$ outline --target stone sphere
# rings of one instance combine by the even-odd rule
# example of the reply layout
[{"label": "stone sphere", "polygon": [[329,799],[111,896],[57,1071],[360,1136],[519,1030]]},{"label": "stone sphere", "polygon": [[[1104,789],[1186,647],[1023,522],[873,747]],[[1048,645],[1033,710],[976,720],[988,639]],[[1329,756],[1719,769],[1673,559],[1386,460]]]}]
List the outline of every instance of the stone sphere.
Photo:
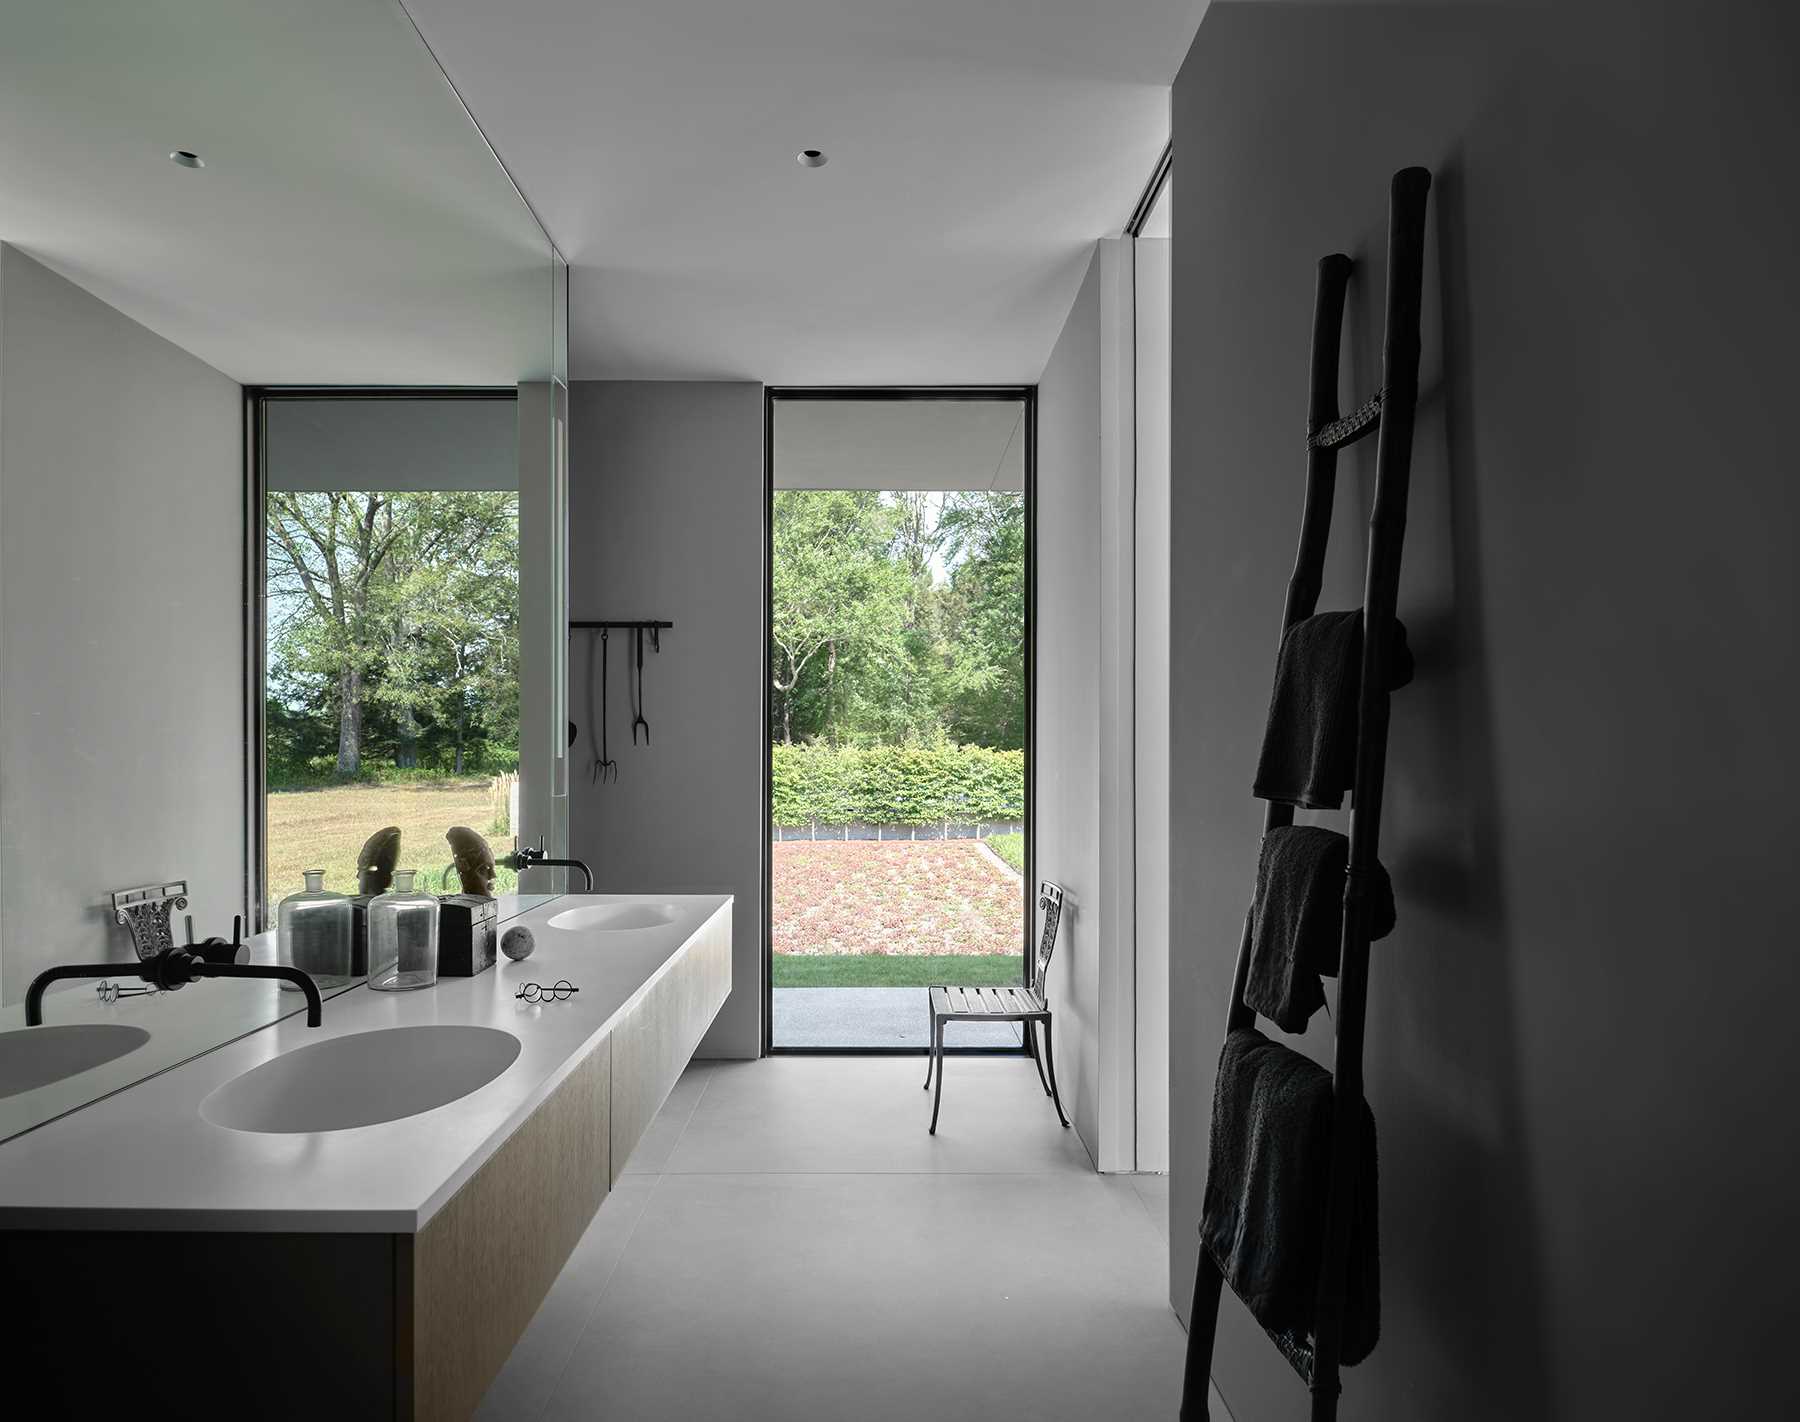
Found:
[{"label": "stone sphere", "polygon": [[510,959],[516,961],[528,958],[534,950],[535,942],[533,932],[528,926],[519,925],[508,929],[503,935],[500,943],[501,951]]}]

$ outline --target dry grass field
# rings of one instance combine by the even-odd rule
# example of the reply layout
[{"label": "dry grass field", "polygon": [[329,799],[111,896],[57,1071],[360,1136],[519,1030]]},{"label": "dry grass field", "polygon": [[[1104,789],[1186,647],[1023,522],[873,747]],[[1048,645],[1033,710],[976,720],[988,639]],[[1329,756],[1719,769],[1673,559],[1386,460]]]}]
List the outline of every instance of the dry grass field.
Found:
[{"label": "dry grass field", "polygon": [[[402,830],[400,868],[417,868],[429,879],[422,886],[438,892],[438,877],[452,859],[444,837],[450,827],[463,824],[488,837],[498,855],[511,848],[511,836],[491,833],[494,816],[487,778],[380,785],[357,784],[271,793],[268,797],[268,891],[273,904],[302,887],[302,872],[310,867],[326,869],[326,888],[345,893],[356,892],[356,854],[369,835],[390,824]],[[502,869],[495,890],[509,893],[516,885],[516,873]],[[454,875],[447,891],[455,892]]]}]

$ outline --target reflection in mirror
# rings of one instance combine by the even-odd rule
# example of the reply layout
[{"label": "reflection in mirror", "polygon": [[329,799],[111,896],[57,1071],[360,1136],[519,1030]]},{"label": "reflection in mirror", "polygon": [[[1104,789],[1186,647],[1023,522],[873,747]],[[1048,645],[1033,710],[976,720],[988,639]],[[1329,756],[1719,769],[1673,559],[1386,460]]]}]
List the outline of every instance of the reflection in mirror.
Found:
[{"label": "reflection in mirror", "polygon": [[[525,628],[528,596],[553,609],[560,556],[534,586],[528,551],[560,540],[562,347],[560,259],[399,5],[317,0],[300,26],[284,7],[207,1],[173,8],[103,0],[9,15],[0,76],[8,105],[0,139],[0,849],[0,1140],[302,1009],[275,981],[204,980],[146,991],[134,938],[112,908],[116,891],[145,889],[165,903],[168,939],[217,961],[275,961],[277,906],[319,868],[322,891],[355,893],[358,851],[376,830],[400,828],[399,862],[438,883],[450,861],[445,831],[466,824],[495,842],[563,843],[548,714],[527,721],[521,707],[546,706],[561,675],[561,639]],[[26,989],[46,968],[94,964],[103,974],[54,984],[43,1000],[44,1028],[24,1024]],[[540,868],[523,887],[503,871],[499,920],[559,886]]]},{"label": "reflection in mirror", "polygon": [[[309,869],[320,868],[327,891],[358,893],[358,853],[369,836],[389,826],[399,830],[399,863],[416,868],[427,889],[454,888],[446,831],[463,825],[505,846],[518,813],[519,679],[519,521],[516,390],[509,387],[416,398],[383,398],[382,393],[265,396],[261,424],[264,485],[264,921]],[[500,893],[517,889],[516,871],[501,868],[495,886]]]}]

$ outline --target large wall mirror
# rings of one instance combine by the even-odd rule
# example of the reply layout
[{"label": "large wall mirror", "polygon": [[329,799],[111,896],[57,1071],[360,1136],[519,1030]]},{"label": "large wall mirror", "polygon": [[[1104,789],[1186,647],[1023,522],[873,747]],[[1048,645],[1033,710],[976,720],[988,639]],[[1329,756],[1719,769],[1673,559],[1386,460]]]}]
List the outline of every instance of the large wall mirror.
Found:
[{"label": "large wall mirror", "polygon": [[[566,268],[402,8],[391,0],[200,0],[174,7],[102,0],[9,13],[0,52],[0,1140],[292,1012],[302,1004],[272,982],[211,980],[139,997],[133,978],[57,982],[41,1001],[42,1027],[25,1024],[31,982],[54,964],[138,962],[128,896],[164,906],[174,942],[246,933],[245,958],[270,955],[281,901],[318,868],[330,889],[353,889],[357,849],[377,829],[401,828],[400,860],[436,888],[450,859],[444,831],[457,824],[559,853],[566,843],[563,717]],[[556,893],[550,870],[501,889]]]}]

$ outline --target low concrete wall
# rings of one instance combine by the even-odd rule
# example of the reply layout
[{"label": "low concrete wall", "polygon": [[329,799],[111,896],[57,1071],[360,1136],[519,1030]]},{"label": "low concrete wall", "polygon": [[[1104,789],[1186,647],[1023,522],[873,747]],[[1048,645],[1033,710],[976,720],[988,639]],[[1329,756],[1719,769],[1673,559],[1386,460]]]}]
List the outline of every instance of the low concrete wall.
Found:
[{"label": "low concrete wall", "polygon": [[912,840],[979,839],[997,833],[1023,833],[1021,822],[984,822],[956,824],[947,822],[922,826],[882,825],[859,823],[826,825],[814,823],[805,826],[775,827],[771,838],[777,842],[803,840]]}]

